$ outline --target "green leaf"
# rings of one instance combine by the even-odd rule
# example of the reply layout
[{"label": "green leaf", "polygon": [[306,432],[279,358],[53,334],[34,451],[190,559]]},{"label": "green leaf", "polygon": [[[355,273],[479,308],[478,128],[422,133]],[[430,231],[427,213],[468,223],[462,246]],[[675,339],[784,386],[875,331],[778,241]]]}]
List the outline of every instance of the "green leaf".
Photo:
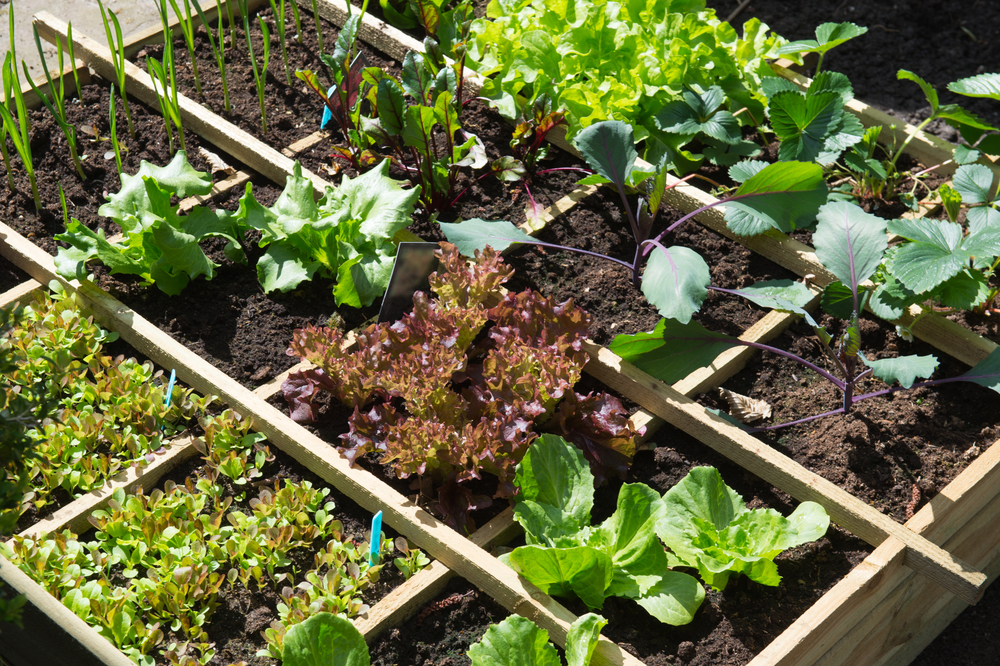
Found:
[{"label": "green leaf", "polygon": [[601,629],[607,624],[607,620],[601,616],[593,613],[587,613],[577,618],[571,625],[567,636],[565,653],[568,666],[589,666],[594,651],[598,643]]},{"label": "green leaf", "polygon": [[557,651],[548,641],[548,633],[529,619],[516,615],[512,615],[501,622],[488,628],[480,641],[472,645],[467,652],[473,666],[561,666]]},{"label": "green leaf", "polygon": [[924,293],[936,287],[957,274],[967,263],[970,255],[962,250],[963,232],[961,226],[944,220],[935,220],[928,218],[894,220],[888,226],[888,231],[911,240],[897,249],[887,264],[889,271],[905,286],[916,293]]},{"label": "green leaf", "polygon": [[658,493],[644,484],[625,484],[619,492],[615,513],[599,526],[588,541],[589,545],[600,547],[611,557],[615,568],[623,570],[631,575],[662,574],[662,568],[650,569],[658,550],[661,555],[663,548],[656,536],[654,527],[663,516],[663,507]]},{"label": "green leaf", "polygon": [[585,546],[565,548],[548,548],[536,545],[518,547],[509,554],[509,564],[516,571],[547,594],[554,596],[577,596],[590,608],[600,608],[605,598],[605,592],[612,580],[613,565],[610,557],[596,548]]},{"label": "green leaf", "polygon": [[[514,518],[524,527],[530,543],[562,546],[566,538],[572,541],[581,531],[589,528],[594,494],[594,481],[589,464],[580,449],[557,435],[544,434],[528,448],[522,461],[517,467],[515,481],[521,491],[515,498]],[[582,544],[584,539],[578,539],[575,543]]]},{"label": "green leaf", "polygon": [[962,310],[970,310],[984,303],[990,295],[990,286],[985,276],[979,271],[970,271],[966,268],[947,280],[933,290],[929,296],[946,307]]},{"label": "green leaf", "polygon": [[432,131],[436,121],[434,108],[425,106],[413,105],[407,107],[405,111],[402,137],[405,145],[425,154],[429,154],[431,150],[430,144]]},{"label": "green leaf", "polygon": [[695,321],[684,324],[672,319],[662,319],[651,332],[642,332],[631,335],[618,335],[608,349],[655,378],[670,384],[679,381],[695,370],[710,365],[720,353],[741,343],[736,338],[710,331]]},{"label": "green leaf", "polygon": [[440,223],[440,228],[448,241],[456,246],[463,255],[473,257],[476,251],[491,247],[498,251],[502,251],[514,243],[529,243],[534,240],[525,232],[507,221],[487,221],[477,218],[473,218],[459,223]]},{"label": "green leaf", "polygon": [[788,43],[780,48],[778,52],[783,55],[807,52],[815,52],[823,54],[835,47],[849,40],[867,33],[867,28],[849,22],[837,23],[829,22],[822,24],[815,29],[817,40],[802,40]]},{"label": "green leaf", "polygon": [[174,195],[182,199],[190,196],[207,194],[212,188],[212,179],[209,173],[196,171],[187,160],[186,151],[178,150],[170,162],[166,167],[156,167],[143,159],[139,171],[134,175],[121,174],[122,187],[119,192],[108,195],[108,203],[103,204],[98,211],[100,215],[112,218],[122,224],[122,220],[127,216],[138,216],[149,208],[150,204],[146,189],[145,178],[151,179],[159,190],[169,195]]},{"label": "green leaf", "polygon": [[996,73],[985,73],[974,76],[965,78],[948,84],[948,89],[953,92],[967,96],[974,97],[988,97],[1000,102],[1000,74]]},{"label": "green leaf", "polygon": [[726,220],[731,229],[735,223],[733,210],[761,220],[769,226],[787,233],[812,221],[815,217],[819,208],[826,200],[828,190],[823,178],[823,170],[818,164],[804,162],[779,162],[767,166],[745,181],[733,196],[721,201],[726,207]]},{"label": "green leaf", "polygon": [[749,286],[732,291],[761,307],[801,314],[803,309],[813,298],[813,294],[806,285],[801,282],[785,279],[777,280],[761,281]]},{"label": "green leaf", "polygon": [[865,212],[855,205],[847,202],[833,202],[825,205],[819,209],[817,228],[813,238],[818,258],[841,282],[855,290],[860,283],[868,279],[879,266],[888,244],[886,237],[886,221]]},{"label": "green leaf", "polygon": [[888,321],[892,321],[901,317],[909,307],[919,301],[919,296],[901,284],[895,277],[889,276],[885,283],[879,285],[873,290],[869,303],[870,310],[877,316]]},{"label": "green leaf", "polygon": [[957,165],[964,165],[971,164],[979,160],[982,154],[980,150],[974,149],[963,144],[955,145],[953,160]]},{"label": "green leaf", "polygon": [[368,649],[363,636],[346,618],[325,611],[311,616],[301,622],[290,627],[284,637],[282,649],[282,662],[284,666],[369,666],[370,662]]},{"label": "green leaf", "polygon": [[913,355],[882,359],[869,360],[862,355],[862,359],[866,366],[872,369],[873,375],[890,385],[897,381],[905,388],[910,388],[917,378],[929,378],[938,367],[938,360],[933,355],[921,356]]},{"label": "green leaf", "polygon": [[[690,623],[704,599],[705,593],[704,587],[692,576],[685,573],[666,570],[661,575],[649,577],[654,580],[652,585],[646,585],[642,594],[621,594],[633,599],[651,615],[664,623],[675,626],[679,626]],[[638,586],[631,591],[637,591]]]},{"label": "green leaf", "polygon": [[674,134],[703,134],[728,144],[734,144],[742,140],[739,122],[729,111],[717,111],[726,97],[720,86],[712,86],[702,94],[689,90],[682,92],[682,99],[667,103],[654,119],[657,126],[663,131]]},{"label": "green leaf", "polygon": [[401,135],[405,122],[405,112],[406,108],[403,91],[400,86],[394,79],[384,78],[379,81],[376,96],[376,101],[379,120],[383,129],[391,135]]},{"label": "green leaf", "polygon": [[822,296],[821,305],[824,311],[832,316],[840,319],[847,320],[851,318],[854,311],[853,293],[850,288],[839,281],[836,281],[827,285],[824,289]]},{"label": "green leaf", "polygon": [[973,164],[960,166],[956,171],[953,181],[954,187],[962,196],[962,201],[967,204],[987,203],[992,201],[994,197],[991,193],[993,180],[993,173],[986,165]]},{"label": "green leaf", "polygon": [[993,350],[987,357],[978,363],[971,369],[967,372],[958,378],[962,380],[975,383],[1000,393],[1000,348]]},{"label": "green leaf", "polygon": [[771,100],[769,111],[773,129],[781,141],[779,148],[779,158],[783,161],[799,160],[808,162],[816,160],[823,147],[824,140],[832,133],[840,119],[843,103],[841,97],[834,92],[820,93],[806,97],[797,92],[781,92]]},{"label": "green leaf", "polygon": [[657,533],[679,560],[698,569],[703,579],[718,590],[724,587],[731,572],[742,573],[762,584],[777,585],[780,579],[772,559],[783,550],[820,537],[825,533],[830,519],[820,506],[807,503],[791,515],[794,520],[786,519],[772,509],[748,510],[740,496],[725,484],[715,467],[696,467],[680,482],[664,494],[665,517],[658,525]]},{"label": "green leaf", "polygon": [[738,183],[744,182],[768,166],[767,162],[760,160],[747,160],[737,163],[730,167],[729,171],[729,175],[731,179]]},{"label": "green leaf", "polygon": [[688,248],[675,246],[667,248],[658,245],[653,249],[648,258],[641,285],[642,292],[650,303],[656,307],[660,315],[686,323],[691,320],[692,315],[697,312],[707,295],[711,277],[707,264],[699,254]]},{"label": "green leaf", "polygon": [[628,124],[618,121],[603,121],[592,125],[579,133],[573,143],[588,163],[596,172],[615,184],[619,191],[624,191],[624,184],[628,181],[638,155],[635,149],[632,129]]},{"label": "green leaf", "polygon": [[932,109],[932,115],[937,115],[939,107],[939,98],[935,88],[915,73],[901,68],[897,73],[897,80],[909,80],[915,83],[920,87]]}]

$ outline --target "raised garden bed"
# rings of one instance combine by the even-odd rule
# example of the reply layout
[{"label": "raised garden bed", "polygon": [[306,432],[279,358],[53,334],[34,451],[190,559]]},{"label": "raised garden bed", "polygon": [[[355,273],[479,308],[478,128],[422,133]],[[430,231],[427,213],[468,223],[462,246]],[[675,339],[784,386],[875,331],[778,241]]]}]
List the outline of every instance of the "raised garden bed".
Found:
[{"label": "raised garden bed", "polygon": [[[753,354],[746,348],[721,355],[712,367],[693,373],[671,389],[626,365],[596,345],[586,346],[592,358],[586,369],[607,385],[646,409],[634,413],[633,422],[653,432],[663,418],[765,481],[752,495],[777,493],[781,501],[813,499],[822,503],[841,527],[878,548],[775,639],[767,633],[744,640],[750,651],[736,656],[733,663],[743,663],[759,650],[752,664],[906,662],[954,616],[955,609],[979,597],[987,576],[996,575],[998,545],[980,537],[979,528],[993,520],[997,510],[994,471],[1000,450],[978,439],[984,450],[903,526],[688,400],[736,374]],[[255,418],[255,425],[269,440],[368,511],[383,510],[388,524],[440,561],[432,567],[434,581],[411,598],[405,585],[397,590],[403,611],[386,611],[388,625],[415,611],[429,620],[441,601],[420,612],[418,607],[441,587],[448,567],[511,611],[532,617],[561,643],[573,614],[517,577],[508,569],[364,470],[350,468],[332,448],[265,402],[277,385],[273,381],[255,393],[249,389],[286,369],[265,361],[205,362],[204,349],[169,338],[171,314],[161,315],[154,299],[136,298],[116,284],[125,304],[87,283],[78,290],[103,321],[144,354],[166,367],[176,367],[183,380],[201,391],[222,395],[229,406]],[[223,125],[195,103],[183,103],[186,126],[262,175],[283,184],[292,162],[273,147],[263,148],[251,136]],[[778,265],[762,269],[769,275],[812,273],[820,286],[831,280],[808,246],[771,236],[744,239],[757,264],[764,256]],[[927,317],[914,330],[915,334],[965,363],[974,363],[991,350],[993,345],[939,318]],[[594,663],[637,663],[632,652],[688,661],[695,647],[682,638],[683,628],[656,648],[637,647],[634,634],[605,631],[621,645],[602,640]],[[43,283],[55,277],[51,257],[6,230],[5,255]],[[735,332],[757,341],[772,338],[793,322],[791,315],[750,311]],[[362,36],[398,60],[412,42],[368,18]],[[549,263],[545,275],[526,278],[531,284],[557,294],[561,278],[556,257],[521,257],[525,267]],[[702,191],[682,185],[671,190],[671,204],[683,213],[710,199]],[[544,217],[555,224],[541,233],[559,233],[559,220],[594,188],[557,200]],[[103,76],[110,76],[102,49],[77,34],[77,53]],[[650,327],[645,321],[619,322],[611,319],[596,329],[604,344],[618,331],[613,324],[638,330]],[[709,210],[698,220],[722,236],[730,236],[719,214]],[[672,441],[638,457],[654,455],[658,462],[675,463]],[[513,531],[510,516],[503,514],[483,529],[507,535]],[[130,93],[143,100],[142,72],[132,71]],[[814,594],[826,589],[834,580],[812,582],[811,573],[801,573]],[[59,31],[59,22],[47,16],[39,23],[47,36]],[[743,268],[736,262],[733,268],[719,267],[720,276],[738,280]],[[446,605],[466,606],[466,587],[443,598],[462,598]],[[322,2],[323,14],[344,20],[341,9]],[[735,252],[718,235],[712,241],[724,255]],[[321,305],[307,316],[319,322],[330,312]],[[933,140],[913,144],[933,152]],[[899,515],[898,502],[885,513]],[[180,330],[187,343],[196,343],[186,331]],[[724,311],[713,316],[720,320],[732,316]],[[734,588],[734,600],[747,592]],[[279,350],[288,340],[272,342]],[[140,316],[149,307],[150,320]],[[320,187],[320,178],[307,174]],[[206,348],[217,342],[206,338]]]}]

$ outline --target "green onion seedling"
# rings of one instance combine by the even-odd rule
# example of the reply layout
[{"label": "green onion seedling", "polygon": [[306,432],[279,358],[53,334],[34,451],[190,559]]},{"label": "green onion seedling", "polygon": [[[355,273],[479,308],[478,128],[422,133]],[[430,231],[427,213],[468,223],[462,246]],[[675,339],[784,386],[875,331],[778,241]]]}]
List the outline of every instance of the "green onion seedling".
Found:
[{"label": "green onion seedling", "polygon": [[318,50],[321,54],[324,51],[323,38],[320,19],[320,16],[317,5],[317,0],[312,0],[312,9],[314,17],[316,32],[317,34]]},{"label": "green onion seedling", "polygon": [[[224,109],[228,113],[231,107],[230,105],[225,65],[225,36],[222,18],[222,11],[220,0],[216,0],[217,10],[219,18],[217,28],[217,41],[212,29],[200,5],[196,0],[194,4],[200,18],[207,34],[212,51],[219,69],[223,93]],[[230,2],[226,7],[232,7]]]},{"label": "green onion seedling", "polygon": [[65,106],[65,80],[62,75],[64,59],[63,54],[62,42],[57,39],[57,58],[59,77],[58,86],[49,72],[42,48],[37,28],[33,26],[34,38],[48,86],[48,90],[52,97],[51,102],[47,95],[36,86],[29,73],[26,65],[22,60],[22,65],[27,79],[32,89],[51,113],[65,135],[74,166],[81,180],[86,180],[87,176],[84,172],[77,150],[77,134],[76,127],[68,121]]},{"label": "green onion seedling", "polygon": [[[203,95],[202,87],[200,81],[195,54],[194,41],[194,27],[190,4],[189,0],[183,0],[186,14],[182,15],[176,0],[169,0],[171,6],[177,18],[191,59],[192,69],[192,73],[196,90],[199,95]],[[197,6],[197,0],[195,0]]]},{"label": "green onion seedling", "polygon": [[120,146],[118,141],[117,134],[116,106],[114,101],[115,91],[114,84],[112,82],[109,100],[109,114],[110,134],[112,145],[114,151],[117,171],[120,176],[122,172],[122,162]]},{"label": "green onion seedling", "polygon": [[270,47],[270,34],[263,20],[258,17],[259,24],[263,35],[263,63],[259,69],[250,36],[247,0],[238,0],[243,18],[245,36],[257,90],[262,122],[262,131],[267,133],[265,102],[265,86]]},{"label": "green onion seedling", "polygon": [[[110,10],[106,11],[102,2],[98,0],[109,48],[112,53],[112,61],[126,116],[130,137],[134,140],[136,136],[125,89],[125,48],[120,23],[114,11]],[[113,24],[115,35],[113,37],[111,28]]]},{"label": "green onion seedling", "polygon": [[30,141],[30,126],[28,113],[21,89],[19,79],[16,68],[13,63],[14,53],[12,48],[6,55],[3,65],[3,81],[10,81],[17,112],[16,121],[5,104],[0,106],[0,113],[5,130],[21,157],[28,175],[36,211],[42,209],[33,165]]},{"label": "green onion seedling", "polygon": [[285,0],[269,0],[275,22],[281,48],[283,62],[286,79],[286,84],[291,85],[290,70],[287,51],[285,34],[286,24],[286,7]]}]

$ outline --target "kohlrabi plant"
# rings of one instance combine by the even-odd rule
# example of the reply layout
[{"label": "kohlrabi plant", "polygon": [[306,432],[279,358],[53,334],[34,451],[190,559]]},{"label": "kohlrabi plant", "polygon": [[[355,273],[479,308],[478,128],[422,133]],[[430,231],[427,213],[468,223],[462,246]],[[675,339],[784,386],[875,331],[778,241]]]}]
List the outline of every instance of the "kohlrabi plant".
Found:
[{"label": "kohlrabi plant", "polygon": [[[866,355],[858,319],[867,305],[876,315],[889,320],[900,317],[913,298],[895,278],[874,286],[867,282],[884,262],[892,268],[897,262],[888,249],[887,229],[905,232],[920,238],[925,245],[912,245],[916,261],[921,253],[939,256],[941,263],[929,262],[920,272],[943,272],[948,265],[957,265],[956,290],[966,281],[975,289],[976,279],[962,276],[961,263],[969,262],[987,246],[992,257],[1000,253],[1000,236],[995,230],[972,236],[967,247],[957,224],[953,232],[938,230],[933,220],[899,220],[892,223],[876,217],[847,202],[832,202],[821,207],[813,239],[820,262],[839,279],[824,289],[823,306],[828,313],[844,321],[842,332],[835,338],[802,307],[812,296],[804,284],[787,281],[767,282],[736,290],[717,290],[746,298],[757,305],[802,315],[813,328],[825,354],[827,368],[783,350],[762,343],[750,342],[710,331],[698,323],[664,318],[653,331],[616,337],[609,349],[656,377],[670,384],[697,368],[709,365],[720,352],[732,346],[744,345],[785,356],[818,373],[843,393],[840,408],[790,422],[756,429],[764,430],[802,423],[830,415],[849,413],[856,402],[908,389],[957,381],[973,382],[1000,392],[1000,350],[995,351],[965,374],[957,377],[916,382],[931,376],[939,363],[934,356],[903,356],[879,359]],[[890,386],[860,396],[856,391],[860,381],[872,375]],[[897,263],[908,279],[924,279],[912,272],[904,260]],[[935,233],[955,242],[950,250],[936,244]],[[896,258],[907,246],[896,251]]]},{"label": "kohlrabi plant", "polygon": [[[664,239],[682,224],[711,206],[726,205],[729,227],[744,235],[760,233],[772,228],[787,232],[813,222],[818,207],[826,201],[827,191],[820,165],[803,162],[782,162],[751,169],[742,185],[727,198],[691,212],[661,231],[654,231],[654,225],[665,194],[666,171],[651,173],[638,170],[632,129],[623,122],[607,121],[592,125],[578,134],[574,143],[596,174],[581,181],[591,183],[611,183],[621,197],[623,216],[627,219],[636,242],[635,255],[625,258],[609,257],[578,248],[548,244],[537,240],[508,222],[473,219],[453,224],[441,223],[445,237],[467,255],[488,246],[501,250],[515,243],[532,244],[602,258],[625,267],[632,273],[633,283],[663,316],[687,322],[700,307],[708,292],[711,275],[703,258],[689,248],[664,245]],[[627,197],[634,190],[641,194],[634,206]]]},{"label": "kohlrabi plant", "polygon": [[340,449],[353,464],[359,455],[376,452],[400,479],[414,477],[414,485],[449,523],[472,530],[471,510],[490,505],[490,497],[473,494],[468,483],[488,473],[500,480],[494,495],[503,499],[513,494],[514,467],[541,431],[558,432],[585,451],[599,478],[625,474],[634,452],[634,430],[618,400],[606,393],[582,395],[572,391],[588,358],[582,347],[590,317],[570,301],[560,303],[529,290],[500,297],[499,287],[512,274],[494,250],[481,251],[470,266],[452,246],[439,251],[440,269],[429,278],[436,300],[422,292],[415,293],[413,310],[398,322],[373,325],[359,334],[357,348],[343,349],[343,334],[335,328],[312,327],[296,330],[288,353],[313,363],[317,367],[294,373],[281,385],[293,419],[303,423],[320,418],[320,394],[328,392],[353,411]]}]

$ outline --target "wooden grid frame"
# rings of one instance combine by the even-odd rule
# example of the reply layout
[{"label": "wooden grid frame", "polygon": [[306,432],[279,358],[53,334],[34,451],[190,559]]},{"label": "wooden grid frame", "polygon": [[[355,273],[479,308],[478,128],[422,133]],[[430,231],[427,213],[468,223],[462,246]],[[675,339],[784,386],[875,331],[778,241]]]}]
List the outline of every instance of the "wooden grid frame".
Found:
[{"label": "wooden grid frame", "polygon": [[[1000,441],[987,450],[903,527],[689,400],[738,372],[755,351],[745,347],[724,352],[714,362],[671,387],[649,377],[599,346],[590,344],[587,371],[644,407],[631,418],[650,432],[666,421],[674,424],[797,499],[820,501],[839,524],[878,548],[754,659],[751,666],[806,664],[906,664],[1000,573],[1000,538],[982,531],[1000,516]],[[533,619],[562,645],[572,614],[494,559],[482,548],[507,540],[519,531],[508,509],[466,540],[363,470],[351,469],[333,449],[266,403],[265,398],[276,391],[281,378],[250,392],[92,284],[66,286],[75,289],[101,322],[159,365],[177,368],[180,377],[199,391],[217,394],[241,413],[254,415],[256,426],[276,445],[369,510],[384,510],[386,522],[434,557],[435,562],[375,606],[359,627],[368,638],[402,621],[442,589],[449,575],[460,574],[512,611]],[[187,99],[181,102],[185,126],[279,184],[291,170],[293,155],[320,142],[326,133],[316,133],[278,152]],[[4,592],[21,591],[67,635],[77,663],[129,664],[129,660],[5,560],[0,572],[10,584]],[[938,316],[925,316],[913,333],[969,365],[985,357],[996,345]],[[5,226],[0,226],[0,252],[35,279],[0,296],[1,302],[18,299],[41,284],[56,278],[52,258]],[[801,275],[812,273],[819,287],[833,280],[809,247],[782,236],[734,239]],[[366,15],[360,38],[398,60],[420,42]],[[190,442],[178,442],[168,455],[138,476],[125,474],[116,485],[151,487],[169,465],[194,452]],[[75,525],[111,492],[107,487],[64,508],[44,528]],[[75,35],[75,52],[102,77],[111,78],[108,50],[83,35]],[[793,321],[793,316],[772,312],[744,333],[744,339],[762,341],[775,336]],[[911,143],[911,155],[931,163],[951,153],[949,145],[921,132]],[[712,201],[710,196],[682,183],[670,191],[669,204],[687,213]],[[603,637],[594,658],[594,664],[640,664],[637,660]],[[148,104],[156,104],[148,76],[136,67],[128,70],[129,93]],[[573,192],[548,209],[542,219],[551,221],[597,189],[589,186]],[[65,23],[41,13],[35,23],[46,40],[65,39]],[[731,239],[719,209],[708,209],[697,218],[700,223]],[[0,636],[0,652],[6,655],[12,644],[37,645],[45,643],[4,631]],[[319,14],[341,26],[347,16],[341,6],[320,0]],[[856,102],[851,108],[866,125],[885,122],[879,113]],[[235,187],[251,176],[243,172],[219,183],[213,193]],[[129,42],[143,45],[163,39],[159,31],[148,31]],[[306,174],[319,191],[328,183],[314,174]],[[900,123],[896,133],[914,132]],[[557,139],[554,143],[572,152],[572,147]],[[801,86],[809,81],[788,73]],[[312,4],[299,0],[307,12]]]}]

